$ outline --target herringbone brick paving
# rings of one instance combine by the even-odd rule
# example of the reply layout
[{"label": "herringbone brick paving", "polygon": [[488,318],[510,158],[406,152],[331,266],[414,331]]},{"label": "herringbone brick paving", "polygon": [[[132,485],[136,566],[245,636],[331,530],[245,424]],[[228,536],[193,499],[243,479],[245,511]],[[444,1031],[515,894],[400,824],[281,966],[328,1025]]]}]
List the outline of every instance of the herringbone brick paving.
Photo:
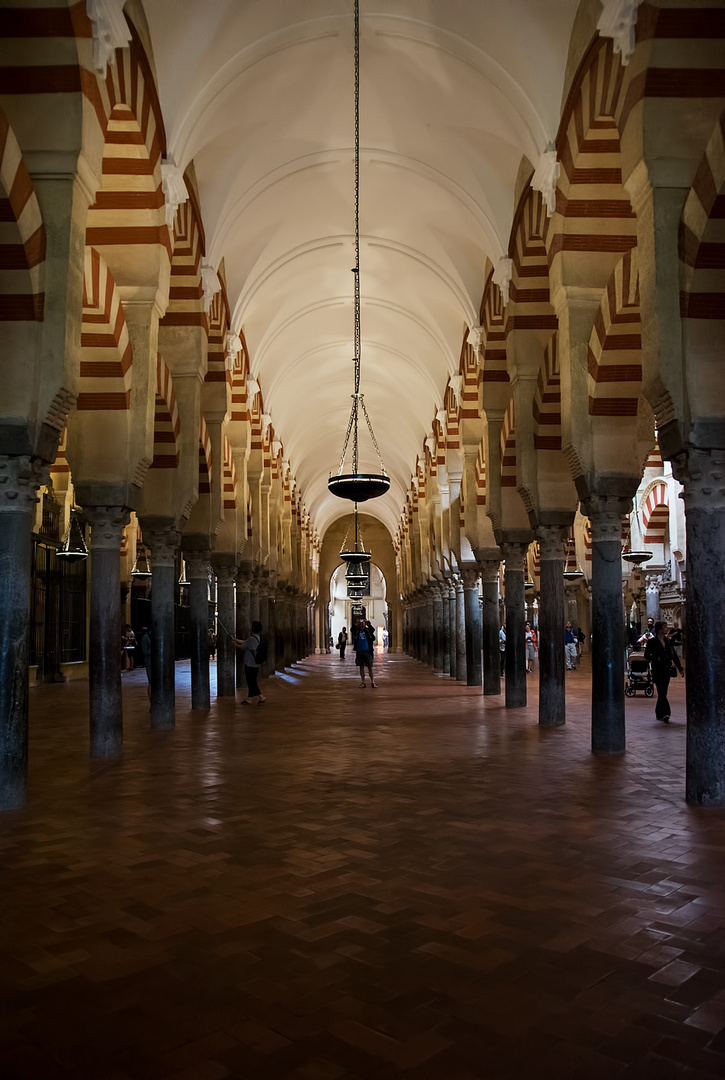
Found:
[{"label": "herringbone brick paving", "polygon": [[268,683],[268,704],[245,709],[228,700],[214,701],[210,713],[190,712],[187,666],[179,665],[177,728],[171,732],[150,731],[144,672],[124,675],[125,747],[122,760],[101,764],[88,761],[87,683],[36,688],[31,695],[31,775],[27,809],[0,816],[0,1077],[5,1080],[213,1080],[220,1078],[326,1080],[508,1080],[512,1078],[725,1077],[725,812],[693,810],[683,802],[684,694],[682,682],[672,686],[675,715],[669,726],[657,725],[651,700],[628,700],[628,752],[623,758],[594,758],[589,751],[589,676],[584,669],[567,675],[568,723],[545,732],[537,727],[536,674],[529,679],[529,707],[507,712],[501,699],[438,677],[407,657],[378,657],[378,689],[359,689],[352,662],[334,655],[311,658]]}]

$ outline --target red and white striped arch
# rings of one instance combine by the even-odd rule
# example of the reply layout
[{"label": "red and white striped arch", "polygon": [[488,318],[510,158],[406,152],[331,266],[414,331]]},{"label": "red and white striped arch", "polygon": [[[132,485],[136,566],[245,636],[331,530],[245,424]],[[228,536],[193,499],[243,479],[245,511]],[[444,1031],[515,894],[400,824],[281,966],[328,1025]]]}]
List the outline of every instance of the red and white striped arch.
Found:
[{"label": "red and white striped arch", "polygon": [[515,427],[515,412],[513,399],[511,399],[505,413],[500,436],[501,462],[501,487],[517,488],[517,461]]},{"label": "red and white striped arch", "polygon": [[558,354],[558,336],[554,333],[544,351],[543,362],[539,372],[533,406],[534,430],[534,446],[537,451],[561,450],[561,397],[560,374]]},{"label": "red and white striped arch", "polygon": [[212,453],[211,440],[207,428],[206,422],[202,414],[200,418],[199,449],[199,494],[207,494],[211,492],[212,472]]},{"label": "red and white striped arch", "polygon": [[643,500],[641,509],[642,513],[643,539],[646,544],[658,543],[664,544],[669,534],[669,507],[667,486],[664,481],[657,481],[646,494]]},{"label": "red and white striped arch", "polygon": [[224,438],[223,499],[224,510],[236,510],[236,473],[234,459],[231,445],[225,435]]},{"label": "red and white striped arch", "polygon": [[3,289],[0,298],[0,321],[40,321],[44,311],[43,273],[46,251],[46,233],[32,182],[15,136],[4,112],[0,108],[0,268],[3,278]]},{"label": "red and white striped arch", "polygon": [[85,254],[79,390],[77,405],[78,411],[127,411],[130,406],[132,352],[123,309],[114,279],[108,266],[95,249],[86,248]]},{"label": "red and white striped arch", "polygon": [[176,399],[170,371],[160,354],[157,354],[157,381],[155,403],[154,444],[154,456],[151,468],[162,469],[176,468],[179,464],[180,450],[179,444],[180,424]]},{"label": "red and white striped arch", "polygon": [[598,38],[587,54],[573,82],[564,108],[556,141],[557,156],[562,168],[556,194],[556,213],[560,219],[547,232],[547,246],[550,265],[557,256],[561,261],[560,275],[563,282],[604,287],[616,263],[626,251],[636,245],[636,217],[622,183],[620,136],[616,119],[621,103],[626,69],[613,54],[611,39]]},{"label": "red and white striped arch", "polygon": [[636,417],[642,381],[641,350],[641,328],[639,298],[639,279],[636,248],[624,254],[615,267],[605,289],[595,320],[588,350],[589,412],[591,416],[621,417]]},{"label": "red and white striped arch", "polygon": [[510,383],[507,367],[505,312],[499,287],[493,281],[493,271],[491,271],[484,287],[480,315],[481,323],[484,333],[484,346],[482,378],[483,383]]},{"label": "red and white striped arch", "polygon": [[223,276],[219,276],[221,288],[212,299],[208,316],[208,364],[205,382],[227,382],[231,387],[232,377],[231,371],[227,370],[225,343],[230,321],[230,315]]}]

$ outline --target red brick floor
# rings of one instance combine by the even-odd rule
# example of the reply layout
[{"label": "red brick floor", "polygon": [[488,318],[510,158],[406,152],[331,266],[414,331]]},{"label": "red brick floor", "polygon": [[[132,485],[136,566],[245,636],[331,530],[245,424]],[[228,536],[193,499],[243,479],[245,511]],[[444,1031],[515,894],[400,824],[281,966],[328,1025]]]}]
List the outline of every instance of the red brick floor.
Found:
[{"label": "red brick floor", "polygon": [[530,707],[515,712],[404,657],[387,657],[378,664],[379,689],[360,690],[351,658],[313,657],[268,684],[269,702],[260,709],[217,700],[209,713],[190,712],[188,667],[179,664],[178,728],[162,734],[149,730],[144,673],[124,675],[125,751],[120,761],[92,764],[87,757],[87,684],[39,687],[31,695],[31,768],[27,809],[0,816],[0,1079],[7,1080],[192,1080],[294,1078],[301,1080],[508,1080],[512,1078],[725,1077],[725,811],[692,810],[683,802],[684,684],[674,684],[672,724],[656,724],[653,703],[641,696],[628,703],[628,753],[621,758],[595,759],[589,752],[588,671],[567,674],[569,713],[566,728],[543,731],[536,726],[536,674],[529,679]]}]

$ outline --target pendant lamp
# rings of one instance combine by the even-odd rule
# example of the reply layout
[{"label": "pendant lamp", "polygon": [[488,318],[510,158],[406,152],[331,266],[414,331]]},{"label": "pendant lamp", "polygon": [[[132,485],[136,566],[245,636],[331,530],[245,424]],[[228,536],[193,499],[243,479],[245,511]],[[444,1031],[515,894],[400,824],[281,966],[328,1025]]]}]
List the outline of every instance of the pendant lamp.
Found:
[{"label": "pendant lamp", "polygon": [[[359,95],[360,81],[359,44],[359,0],[354,0],[354,105],[355,127],[354,131],[355,205],[354,237],[355,241],[354,292],[354,388],[352,408],[337,475],[328,477],[328,488],[333,495],[359,503],[381,496],[389,489],[390,479],[386,474],[380,452],[360,388],[361,376],[361,308],[359,223],[360,177]],[[364,473],[359,471],[359,456],[358,425],[360,411],[364,416],[379,463],[380,469],[379,473]],[[352,472],[345,472],[345,458],[352,438]]]},{"label": "pendant lamp", "polygon": [[355,503],[353,515],[353,534],[354,538],[352,547],[347,546],[348,534],[346,533],[340,552],[340,557],[350,565],[369,562],[371,558],[371,553],[366,551],[363,544],[362,535],[359,530],[357,502]]},{"label": "pendant lamp", "polygon": [[76,514],[71,510],[68,530],[61,548],[56,551],[56,557],[67,563],[74,563],[87,558],[88,553],[84,538],[82,525]]},{"label": "pendant lamp", "polygon": [[131,574],[134,579],[141,580],[150,578],[152,575],[150,563],[147,551],[143,545],[139,544],[137,547],[137,556]]},{"label": "pendant lamp", "polygon": [[[622,558],[633,565],[638,567],[649,561],[653,558],[653,552],[646,550],[631,550],[622,552]],[[642,530],[639,515],[639,511],[635,501],[634,511],[637,524],[637,530],[640,537],[642,536]]]},{"label": "pendant lamp", "polygon": [[566,581],[574,581],[579,580],[584,577],[584,572],[578,563],[576,551],[576,543],[574,537],[570,536],[566,542],[565,558],[563,576]]}]

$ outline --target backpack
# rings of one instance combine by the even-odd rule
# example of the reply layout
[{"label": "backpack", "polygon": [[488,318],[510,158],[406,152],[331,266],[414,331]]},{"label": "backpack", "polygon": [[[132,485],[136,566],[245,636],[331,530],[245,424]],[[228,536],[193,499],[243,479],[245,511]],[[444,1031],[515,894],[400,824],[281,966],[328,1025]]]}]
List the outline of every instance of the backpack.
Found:
[{"label": "backpack", "polygon": [[268,653],[268,648],[266,640],[261,639],[255,652],[255,658],[258,664],[260,665],[267,661]]}]

